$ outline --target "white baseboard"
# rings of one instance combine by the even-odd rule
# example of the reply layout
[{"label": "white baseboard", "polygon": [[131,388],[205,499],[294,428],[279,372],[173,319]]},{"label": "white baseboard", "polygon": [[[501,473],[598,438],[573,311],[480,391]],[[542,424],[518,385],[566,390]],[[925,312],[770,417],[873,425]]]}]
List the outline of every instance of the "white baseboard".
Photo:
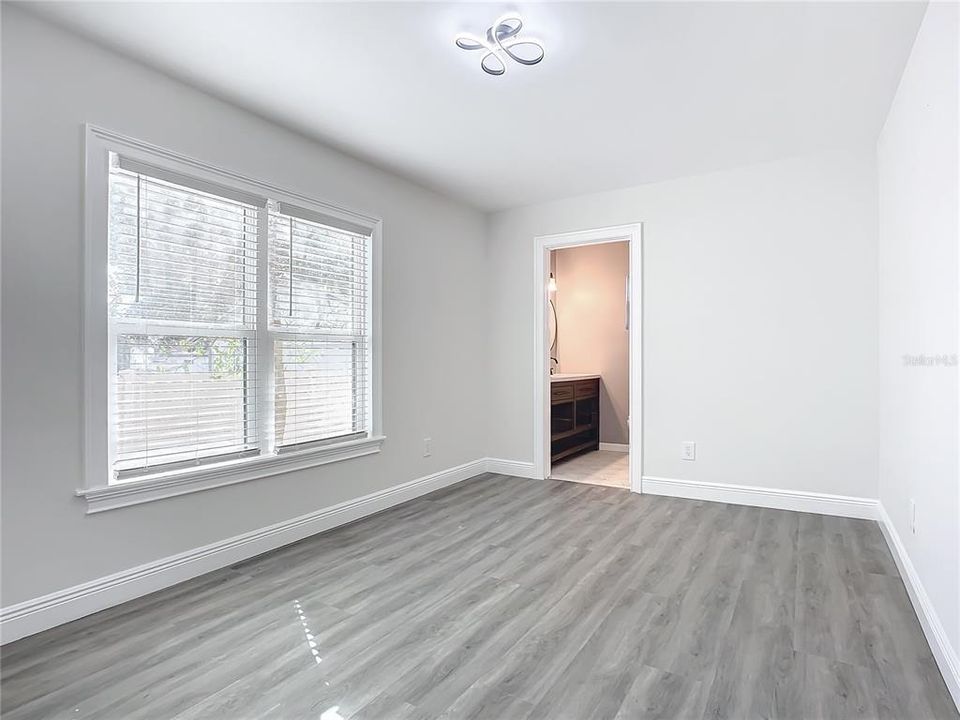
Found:
[{"label": "white baseboard", "polygon": [[649,476],[642,476],[642,489],[645,494],[650,494],[769,508],[864,519],[877,519],[878,500],[874,499],[778,489],[755,486],[732,485]]},{"label": "white baseboard", "polygon": [[17,604],[0,610],[0,643],[8,643],[227,566],[347,523],[486,472],[489,461],[480,459],[266,527]]},{"label": "white baseboard", "polygon": [[607,443],[601,442],[599,445],[599,449],[603,451],[619,452],[624,453],[629,453],[629,444],[613,443]]},{"label": "white baseboard", "polygon": [[486,458],[486,471],[492,473],[507,475],[532,479],[536,479],[535,465],[531,462],[518,461],[493,458]]},{"label": "white baseboard", "polygon": [[882,504],[878,504],[878,522],[895,561],[924,633],[945,682],[956,706],[960,711],[960,659],[955,648],[953,648],[936,611],[902,542],[896,529]]}]

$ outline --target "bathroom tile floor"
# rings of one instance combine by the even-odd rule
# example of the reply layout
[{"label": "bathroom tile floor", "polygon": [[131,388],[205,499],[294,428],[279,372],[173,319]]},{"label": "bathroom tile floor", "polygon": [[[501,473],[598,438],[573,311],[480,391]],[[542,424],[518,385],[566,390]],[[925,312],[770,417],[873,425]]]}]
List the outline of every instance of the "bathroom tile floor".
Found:
[{"label": "bathroom tile floor", "polygon": [[628,469],[628,453],[604,450],[600,450],[576,456],[570,459],[557,462],[551,469],[551,479],[569,481],[611,487],[629,488]]}]

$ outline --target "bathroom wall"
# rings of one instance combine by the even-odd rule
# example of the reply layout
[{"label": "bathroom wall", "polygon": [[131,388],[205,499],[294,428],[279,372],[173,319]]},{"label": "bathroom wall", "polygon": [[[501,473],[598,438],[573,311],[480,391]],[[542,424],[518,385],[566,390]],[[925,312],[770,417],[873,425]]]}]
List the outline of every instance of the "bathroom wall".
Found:
[{"label": "bathroom wall", "polygon": [[627,328],[626,283],[629,272],[629,245],[621,242],[561,249],[552,252],[558,289],[554,298],[557,309],[559,334],[557,351],[561,372],[587,372],[601,374],[601,443],[627,444],[629,440],[628,420],[629,380],[629,333]]}]

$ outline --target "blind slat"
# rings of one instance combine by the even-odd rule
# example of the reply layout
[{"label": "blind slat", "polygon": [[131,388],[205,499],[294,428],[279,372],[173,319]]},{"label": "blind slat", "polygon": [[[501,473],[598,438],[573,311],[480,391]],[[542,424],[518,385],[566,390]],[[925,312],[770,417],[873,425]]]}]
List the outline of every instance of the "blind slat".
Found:
[{"label": "blind slat", "polygon": [[119,157],[117,163],[118,167],[132,174],[150,177],[155,180],[166,182],[177,187],[190,188],[198,194],[212,195],[218,198],[228,199],[256,207],[262,207],[266,205],[266,198],[222,185],[177,173],[136,160],[126,157]]}]

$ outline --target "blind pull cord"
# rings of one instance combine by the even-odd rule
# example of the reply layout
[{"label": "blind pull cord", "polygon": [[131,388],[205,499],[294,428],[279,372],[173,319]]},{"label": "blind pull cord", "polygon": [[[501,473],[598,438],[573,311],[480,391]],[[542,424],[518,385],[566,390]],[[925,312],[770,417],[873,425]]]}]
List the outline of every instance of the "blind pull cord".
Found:
[{"label": "blind pull cord", "polygon": [[290,271],[289,294],[289,305],[288,316],[293,317],[293,294],[294,272],[293,247],[293,228],[294,222],[293,218],[290,218],[289,227],[289,265]]},{"label": "blind pull cord", "polygon": [[137,210],[136,233],[136,267],[135,290],[135,302],[140,303],[141,267],[141,191],[143,180],[141,175],[137,175]]}]

